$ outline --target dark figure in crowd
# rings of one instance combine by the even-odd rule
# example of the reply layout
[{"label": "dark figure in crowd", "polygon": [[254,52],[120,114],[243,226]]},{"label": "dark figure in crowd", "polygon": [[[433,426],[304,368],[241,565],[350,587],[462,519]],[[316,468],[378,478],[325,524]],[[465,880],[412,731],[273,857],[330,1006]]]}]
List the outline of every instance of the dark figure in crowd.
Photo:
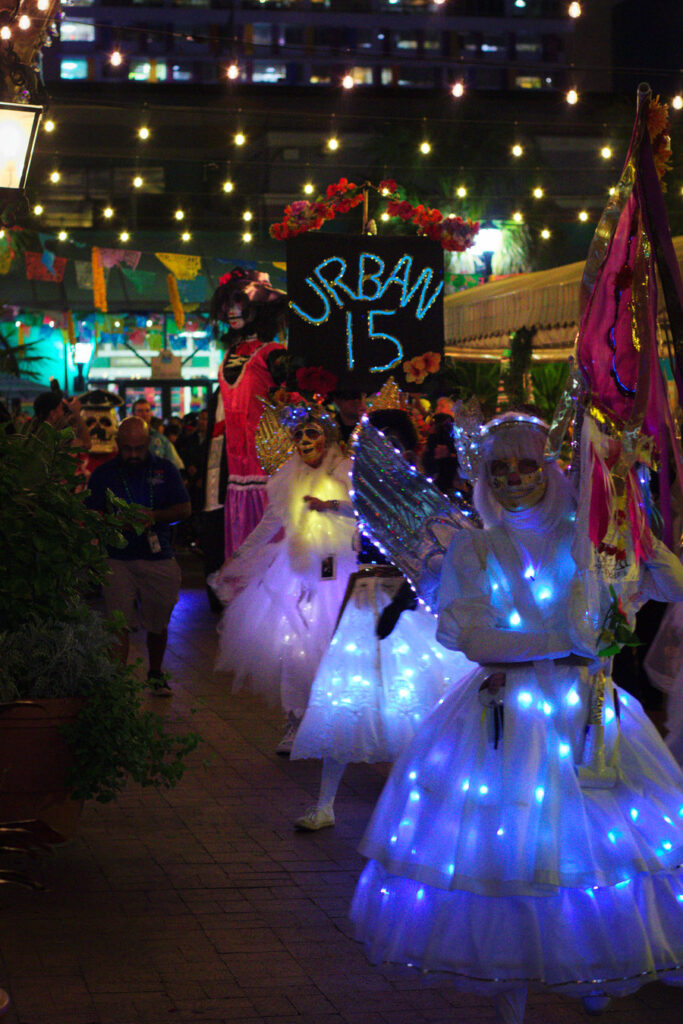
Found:
[{"label": "dark figure in crowd", "polygon": [[189,497],[178,470],[170,461],[151,454],[149,432],[145,423],[137,417],[128,417],[121,422],[118,433],[118,455],[93,471],[89,484],[90,490],[89,507],[102,511],[106,510],[108,489],[126,501],[144,506],[148,511],[147,527],[141,535],[130,534],[127,545],[121,549],[110,549],[108,553],[110,576],[103,589],[107,614],[119,611],[124,615],[126,627],[119,638],[119,657],[127,663],[129,651],[129,632],[141,628],[146,630],[149,661],[148,680],[158,696],[171,696],[171,691],[162,669],[168,634],[168,625],[179,594],[181,574],[171,546],[171,526],[190,517],[191,509]]}]

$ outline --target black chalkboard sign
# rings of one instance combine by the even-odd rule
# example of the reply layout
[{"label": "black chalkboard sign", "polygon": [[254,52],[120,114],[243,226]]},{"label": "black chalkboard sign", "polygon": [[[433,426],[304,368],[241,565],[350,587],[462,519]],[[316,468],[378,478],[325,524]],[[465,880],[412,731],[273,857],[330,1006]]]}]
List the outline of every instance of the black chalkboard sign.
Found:
[{"label": "black chalkboard sign", "polygon": [[402,389],[415,390],[416,383],[405,376],[404,364],[427,353],[443,353],[443,250],[438,243],[423,237],[348,235],[306,233],[287,240],[287,286],[290,312],[288,349],[292,356],[302,358],[308,366],[322,366],[338,375],[340,387],[368,392],[377,391],[391,375]]}]

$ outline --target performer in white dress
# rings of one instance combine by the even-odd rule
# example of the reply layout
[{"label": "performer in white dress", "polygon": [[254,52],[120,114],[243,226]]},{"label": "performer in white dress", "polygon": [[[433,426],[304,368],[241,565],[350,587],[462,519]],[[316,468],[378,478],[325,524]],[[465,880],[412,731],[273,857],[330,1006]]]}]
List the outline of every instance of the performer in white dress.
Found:
[{"label": "performer in white dress", "polygon": [[246,687],[272,704],[280,703],[287,718],[287,731],[277,751],[288,754],[297,727],[307,705],[311,684],[320,660],[331,638],[350,573],[355,569],[356,557],[353,547],[355,520],[349,493],[350,462],[337,446],[333,421],[319,409],[297,406],[290,409],[290,431],[296,450],[267,483],[268,506],[262,519],[236,553],[209,581],[226,606],[218,626],[220,638],[215,668],[233,673],[233,692]]},{"label": "performer in white dress", "polygon": [[[291,754],[292,759],[319,758],[323,760],[318,801],[294,822],[298,829],[312,831],[335,825],[333,803],[347,763],[392,763],[454,679],[476,668],[462,655],[448,657],[436,639],[436,617],[415,599],[383,640],[376,634],[379,618],[404,588],[404,576],[388,564],[365,564],[354,574],[337,629],[316,673],[306,714],[297,733]],[[409,414],[400,408],[373,411],[368,418],[411,463],[417,459],[418,436]],[[365,545],[359,556],[359,562],[385,562],[377,548]]]},{"label": "performer in white dress", "polygon": [[[475,499],[486,529],[459,532],[453,540],[442,569],[438,637],[445,646],[463,652],[482,667],[464,684],[449,690],[396,762],[360,847],[369,860],[356,889],[351,913],[358,934],[373,961],[392,961],[450,973],[456,986],[494,996],[499,1022],[521,1022],[528,984],[583,997],[588,1012],[599,1011],[612,995],[626,994],[653,979],[683,983],[683,775],[636,700],[613,687],[605,660],[597,658],[608,600],[586,604],[587,584],[576,571],[571,548],[575,530],[573,497],[556,465],[543,466],[545,431],[534,417],[504,415],[485,427]],[[629,592],[629,617],[646,598],[681,599],[683,572],[675,557],[658,542]]]}]

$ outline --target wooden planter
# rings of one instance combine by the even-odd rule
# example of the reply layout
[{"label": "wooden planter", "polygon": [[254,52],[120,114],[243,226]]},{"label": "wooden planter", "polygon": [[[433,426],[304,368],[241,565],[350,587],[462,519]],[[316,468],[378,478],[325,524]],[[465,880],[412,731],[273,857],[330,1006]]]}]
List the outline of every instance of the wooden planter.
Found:
[{"label": "wooden planter", "polygon": [[30,700],[0,705],[0,822],[34,819],[44,822],[65,840],[73,837],[83,808],[83,801],[72,799],[65,780],[72,763],[72,756],[60,731],[61,727],[74,719],[82,706],[82,700],[73,698]]}]

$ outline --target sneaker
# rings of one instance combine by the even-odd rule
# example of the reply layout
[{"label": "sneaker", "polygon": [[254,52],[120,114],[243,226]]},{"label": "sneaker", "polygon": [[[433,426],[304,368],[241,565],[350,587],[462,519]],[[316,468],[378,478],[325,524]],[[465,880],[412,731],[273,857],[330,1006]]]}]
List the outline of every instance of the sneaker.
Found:
[{"label": "sneaker", "polygon": [[611,1001],[610,997],[601,992],[596,992],[582,997],[582,1001],[584,1010],[587,1015],[596,1016],[602,1014]]},{"label": "sneaker", "polygon": [[328,827],[334,826],[335,822],[334,812],[331,807],[320,807],[313,805],[307,810],[305,814],[294,822],[296,830],[315,831]]},{"label": "sneaker", "polygon": [[158,674],[152,673],[148,673],[148,683],[152,690],[153,696],[166,697],[170,697],[173,695],[169,683],[169,678],[167,673],[162,673]]},{"label": "sneaker", "polygon": [[300,717],[296,716],[293,712],[289,712],[286,725],[285,731],[282,738],[276,748],[276,754],[288,756],[291,752],[296,734],[301,721]]}]

